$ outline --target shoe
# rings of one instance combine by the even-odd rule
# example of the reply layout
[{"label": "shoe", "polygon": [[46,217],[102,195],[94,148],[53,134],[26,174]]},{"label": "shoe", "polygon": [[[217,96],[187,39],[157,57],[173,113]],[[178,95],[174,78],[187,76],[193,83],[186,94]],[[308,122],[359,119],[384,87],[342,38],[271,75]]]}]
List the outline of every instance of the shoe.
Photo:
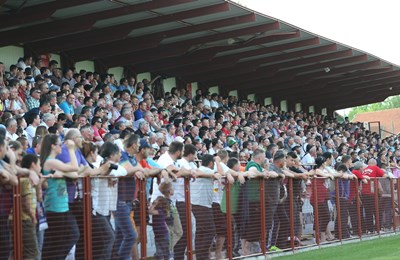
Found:
[{"label": "shoe", "polygon": [[271,246],[268,251],[272,252],[276,252],[283,251],[281,249],[276,246]]}]

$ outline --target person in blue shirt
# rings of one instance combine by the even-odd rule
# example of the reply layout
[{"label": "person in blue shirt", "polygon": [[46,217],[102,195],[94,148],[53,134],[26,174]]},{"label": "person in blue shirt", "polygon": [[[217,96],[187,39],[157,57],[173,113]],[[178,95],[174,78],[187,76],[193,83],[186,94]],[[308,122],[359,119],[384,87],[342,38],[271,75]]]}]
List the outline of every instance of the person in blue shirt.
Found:
[{"label": "person in blue shirt", "polygon": [[69,94],[66,99],[66,100],[59,104],[59,107],[63,110],[69,121],[73,121],[72,118],[75,112],[74,104],[75,100],[75,96],[73,94]]},{"label": "person in blue shirt", "polygon": [[126,260],[130,260],[131,258],[130,254],[137,237],[137,235],[131,220],[130,215],[132,208],[132,202],[134,198],[136,184],[135,180],[135,176],[140,179],[145,178],[144,169],[137,163],[136,156],[139,150],[140,144],[139,136],[135,134],[132,134],[125,140],[124,145],[125,150],[121,154],[121,158],[119,164],[120,167],[124,167],[126,169],[128,178],[120,178],[118,184],[118,193],[117,208],[114,213],[115,223],[115,241],[113,250],[116,259]]}]

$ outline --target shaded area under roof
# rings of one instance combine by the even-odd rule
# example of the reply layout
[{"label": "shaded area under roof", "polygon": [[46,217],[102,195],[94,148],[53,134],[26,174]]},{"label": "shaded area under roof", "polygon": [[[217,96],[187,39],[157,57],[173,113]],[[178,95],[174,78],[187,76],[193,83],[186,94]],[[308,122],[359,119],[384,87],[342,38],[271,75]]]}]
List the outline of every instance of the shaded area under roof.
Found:
[{"label": "shaded area under roof", "polygon": [[267,97],[297,103],[310,104],[331,109],[337,109],[381,101],[390,96],[400,94],[400,74],[399,67],[359,50],[316,35],[278,20],[248,9],[230,1],[218,0],[107,0],[73,0],[65,1],[43,0],[0,0],[0,46],[21,45],[37,54],[56,52],[71,61],[92,60],[108,68],[116,66],[129,66],[137,72],[154,72],[176,77],[186,82],[198,82],[203,86],[220,86],[221,93],[226,94],[231,90],[237,90],[241,93],[250,94],[255,93],[259,101]]}]

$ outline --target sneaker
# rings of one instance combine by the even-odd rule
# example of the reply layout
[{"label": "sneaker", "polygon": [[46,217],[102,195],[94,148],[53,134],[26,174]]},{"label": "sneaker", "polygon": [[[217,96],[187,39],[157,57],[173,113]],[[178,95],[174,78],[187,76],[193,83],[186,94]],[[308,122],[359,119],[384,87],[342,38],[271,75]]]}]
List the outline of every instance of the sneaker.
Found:
[{"label": "sneaker", "polygon": [[272,252],[276,252],[283,251],[281,249],[276,246],[271,246],[268,251]]}]

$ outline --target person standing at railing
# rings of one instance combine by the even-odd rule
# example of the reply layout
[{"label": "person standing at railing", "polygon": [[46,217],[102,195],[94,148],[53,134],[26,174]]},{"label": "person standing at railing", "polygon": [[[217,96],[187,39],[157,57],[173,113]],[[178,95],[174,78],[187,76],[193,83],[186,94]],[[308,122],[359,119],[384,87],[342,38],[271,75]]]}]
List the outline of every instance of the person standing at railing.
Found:
[{"label": "person standing at railing", "polygon": [[[159,166],[154,168],[149,165],[147,159],[152,148],[149,144],[146,139],[142,138],[141,137],[140,142],[139,151],[135,155],[139,165],[143,167],[147,172],[146,174],[150,179],[154,177],[161,176],[165,180],[169,180],[169,173],[167,169],[163,169]],[[135,211],[135,207],[132,212],[134,223],[137,233],[137,240],[134,245],[132,249],[132,259],[138,259],[139,257],[137,245],[140,239],[140,226],[142,225],[140,217],[140,211]],[[139,197],[139,184],[137,181],[135,192],[135,199],[134,203],[140,208],[140,203],[146,203],[146,208],[148,208],[147,203],[148,199],[146,195],[146,201],[142,202]],[[148,216],[146,214],[146,223],[143,223],[143,225],[147,225],[148,219],[147,221]]]},{"label": "person standing at railing", "polygon": [[[225,240],[227,233],[226,216],[221,210],[221,203],[223,195],[224,183],[218,183],[218,181],[214,181],[214,188],[212,208],[216,233],[216,248],[215,255],[216,259],[222,259],[222,251]],[[240,183],[244,183],[245,180],[244,177],[245,174],[239,173],[232,170],[226,165],[229,159],[228,152],[224,150],[219,150],[215,158],[215,162],[214,171],[219,173],[222,176],[226,176],[229,183],[228,185],[233,184],[235,180],[233,176],[240,179]]]},{"label": "person standing at railing", "polygon": [[[242,240],[242,255],[248,255],[252,253],[251,246],[252,242],[258,243],[260,240],[260,234],[261,224],[260,215],[261,213],[259,187],[260,183],[260,179],[252,179],[245,182],[245,184],[241,186],[239,198],[240,229],[240,236]],[[262,149],[256,149],[253,153],[251,161],[247,163],[245,170],[253,177],[272,178],[278,177],[278,174],[273,172],[267,172],[263,167],[265,163],[266,159],[265,151]],[[272,223],[273,216],[270,215],[271,222]],[[268,230],[271,226],[266,226]],[[266,193],[270,193],[269,189]],[[260,246],[266,246],[265,244]]]},{"label": "person standing at railing", "polygon": [[[184,182],[183,178],[178,178],[175,183],[179,183],[179,186],[173,184],[174,193],[174,197],[176,197],[176,207],[178,212],[181,225],[181,234],[180,238],[176,243],[173,249],[174,253],[173,257],[177,260],[183,260],[185,256],[184,257],[187,244],[187,232],[186,209],[184,189]],[[179,167],[181,172],[186,170],[189,174],[198,168],[194,162],[196,158],[197,150],[195,146],[191,144],[187,144],[183,146],[183,157],[174,163]],[[171,147],[170,145],[170,150],[162,155],[158,161],[158,163],[164,167],[170,165],[171,161],[167,158],[170,157],[172,159],[177,157],[176,153],[172,153]],[[176,142],[172,142],[171,145],[173,144],[179,147],[182,147]],[[174,245],[174,237],[172,237],[171,241]],[[174,226],[174,230],[179,229]],[[189,210],[189,214],[191,214],[191,210]]]},{"label": "person standing at railing", "polygon": [[[357,216],[352,216],[349,214],[350,200],[350,180],[355,180],[358,178],[349,170],[352,166],[351,156],[346,155],[342,157],[341,163],[336,168],[337,172],[342,175],[341,179],[339,181],[339,185],[338,189],[339,195],[340,209],[341,231],[342,239],[347,239],[351,237],[348,225],[348,219]],[[335,229],[338,233],[338,221],[336,218],[335,225]],[[336,200],[336,195],[335,198]]]},{"label": "person standing at railing", "polygon": [[[13,206],[13,186],[18,185],[18,181],[17,177],[13,172],[9,171],[9,166],[15,166],[15,155],[12,155],[12,159],[11,157],[5,154],[9,154],[10,151],[7,145],[8,144],[5,139],[5,135],[1,134],[0,137],[0,226],[1,230],[0,235],[0,259],[8,259],[10,251],[10,236],[9,238],[10,230],[8,224],[8,219],[10,211]],[[7,163],[5,162],[5,158],[9,162]]]},{"label": "person standing at railing", "polygon": [[315,216],[316,208],[318,211],[318,218],[317,220],[319,224],[320,240],[321,242],[325,242],[327,239],[326,232],[330,219],[330,214],[328,205],[329,195],[329,190],[326,188],[325,181],[326,178],[331,178],[333,181],[334,176],[330,174],[325,170],[326,164],[326,158],[321,156],[320,156],[315,159],[315,164],[314,168],[316,176],[324,177],[325,179],[321,178],[316,178],[316,190],[314,190],[310,198],[314,198],[314,194],[317,193],[317,200],[311,199],[311,203],[314,208],[314,218]]},{"label": "person standing at railing", "polygon": [[[350,196],[349,200],[351,201],[351,204],[349,208],[349,213],[351,217],[350,220],[351,218],[352,231],[353,235],[358,235],[359,226],[357,214],[357,204],[356,200],[360,200],[361,185],[361,181],[363,184],[367,184],[370,179],[368,176],[362,174],[363,170],[363,169],[368,166],[361,161],[360,161],[353,163],[353,168],[352,172],[357,178],[358,183],[359,181],[359,188],[360,189],[356,190],[356,185],[354,181],[350,183]],[[360,209],[361,221],[364,221],[362,215],[363,217],[363,210],[361,206]]]},{"label": "person standing at railing", "polygon": [[45,197],[45,207],[47,215],[48,228],[45,233],[43,249],[42,255],[42,259],[65,259],[69,252],[79,239],[79,234],[70,231],[78,229],[76,221],[69,209],[67,187],[65,177],[77,178],[78,164],[75,152],[75,143],[69,139],[65,143],[69,153],[71,161],[68,165],[55,158],[62,152],[62,144],[58,136],[54,134],[48,134],[43,139],[41,148],[40,157],[43,176],[56,177],[48,179],[48,186]]},{"label": "person standing at railing", "polygon": [[377,232],[374,223],[374,216],[376,220],[378,216],[376,216],[375,199],[374,195],[377,189],[379,193],[379,187],[375,190],[375,183],[374,179],[378,177],[387,177],[387,175],[382,169],[377,166],[377,162],[375,159],[371,159],[368,161],[368,165],[362,172],[363,176],[368,176],[371,180],[367,183],[363,183],[361,189],[361,197],[362,205],[364,209],[365,213],[365,218],[363,228],[364,233],[372,232],[370,233]]},{"label": "person standing at railing", "polygon": [[214,172],[214,156],[207,154],[202,157],[201,165],[197,171],[196,169],[196,180],[191,185],[191,199],[192,211],[196,220],[196,232],[195,243],[196,259],[210,259],[209,255],[209,251],[215,232],[214,217],[213,219],[212,205],[214,188],[213,181],[215,180],[220,181],[221,175]]},{"label": "person standing at railing", "polygon": [[131,258],[130,254],[137,237],[137,235],[130,217],[130,214],[132,210],[132,202],[134,198],[136,182],[135,177],[142,179],[145,177],[145,170],[138,163],[135,156],[138,152],[140,144],[139,135],[133,134],[124,139],[124,143],[125,151],[122,151],[119,165],[126,169],[128,178],[121,178],[118,183],[118,198],[116,211],[114,211],[115,227],[115,241],[113,250],[115,258],[121,260],[130,260]]},{"label": "person standing at railing", "polygon": [[[270,179],[266,179],[266,218],[269,220],[266,224],[267,230],[267,247],[269,251],[276,251],[282,248],[288,248],[289,246],[290,229],[289,208],[289,201],[287,198],[287,190],[284,181],[285,177],[295,178],[295,176],[292,172],[288,171],[285,166],[286,160],[285,154],[282,150],[278,150],[274,155],[273,160],[273,164],[269,165],[268,171],[276,172],[280,178]],[[272,222],[270,222],[270,216],[272,216]]]},{"label": "person standing at railing", "polygon": [[[24,259],[37,259],[39,255],[39,251],[38,240],[36,236],[36,232],[37,218],[36,219],[37,200],[36,187],[32,186],[28,178],[24,177],[20,179],[21,194],[22,216],[21,215],[22,223],[22,234],[23,250],[22,254]],[[36,155],[29,154],[24,156],[21,163],[21,167],[34,171],[38,175],[40,174],[41,170],[39,159]],[[14,214],[10,214],[9,220],[10,222],[10,230],[12,230],[12,223]],[[14,259],[13,251],[9,259]],[[11,241],[14,241],[13,235],[11,231]]]},{"label": "person standing at railing", "polygon": [[[303,172],[298,166],[300,162],[295,152],[288,152],[286,156],[286,165],[285,170],[289,170],[294,176],[292,181],[293,201],[294,230],[295,242],[301,244],[299,237],[301,234],[300,229],[302,229],[300,222],[300,215],[302,208],[302,203],[301,199],[302,191],[302,182],[308,179],[308,176],[314,174],[311,172]],[[284,214],[279,214],[280,220],[280,225],[282,229],[286,229],[290,227],[289,210],[289,199],[287,198],[284,203]],[[285,237],[279,231],[280,236],[283,238]]]}]

